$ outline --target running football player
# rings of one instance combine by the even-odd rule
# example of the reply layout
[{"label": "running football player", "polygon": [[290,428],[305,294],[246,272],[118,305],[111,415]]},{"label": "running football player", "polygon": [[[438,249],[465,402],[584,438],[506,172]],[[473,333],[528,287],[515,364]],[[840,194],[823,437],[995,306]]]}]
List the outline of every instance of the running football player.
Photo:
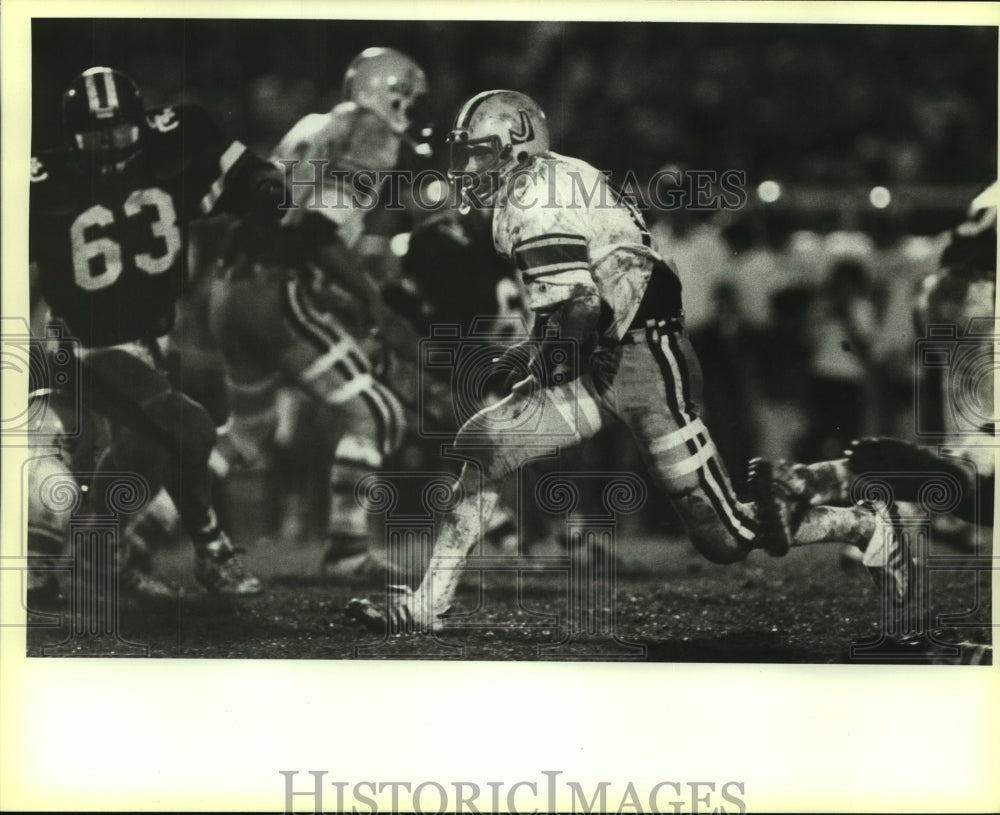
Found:
[{"label": "running football player", "polygon": [[[99,470],[136,472],[151,482],[151,496],[162,482],[174,502],[195,548],[195,577],[208,591],[233,595],[260,593],[262,583],[244,567],[236,549],[219,525],[211,500],[208,460],[217,436],[214,423],[204,408],[177,390],[164,374],[160,341],[173,326],[175,306],[185,284],[188,221],[222,212],[276,219],[284,196],[283,176],[271,165],[250,153],[242,143],[225,138],[203,109],[186,105],[145,110],[137,85],[122,72],[106,67],[93,67],[74,78],[62,100],[65,147],[31,157],[30,255],[39,270],[41,292],[52,313],[80,343],[85,404],[114,422],[114,438],[99,464]],[[104,496],[93,495],[95,506],[103,507]]]},{"label": "running football player", "polygon": [[[741,560],[756,548],[780,557],[790,546],[829,541],[849,542],[863,548],[884,538],[881,518],[870,507],[812,508],[800,519],[791,517],[791,507],[777,498],[767,462],[758,461],[750,477],[755,503],[739,502],[700,414],[700,368],[685,331],[679,278],[654,247],[639,211],[589,164],[551,152],[546,117],[534,101],[520,93],[497,89],[478,94],[461,107],[450,135],[452,175],[468,206],[490,215],[495,249],[515,263],[535,319],[533,340],[515,352],[531,359],[525,374],[506,398],[471,418],[458,433],[454,448],[468,458],[456,489],[454,506],[440,527],[429,566],[417,590],[401,586],[386,609],[366,599],[351,600],[346,612],[373,630],[430,630],[443,627],[467,555],[495,508],[503,480],[533,454],[540,437],[569,445],[591,437],[612,417],[627,424],[651,473],[685,521],[694,547],[711,562],[726,564]],[[899,567],[894,577],[899,593],[907,590],[905,569]],[[565,354],[567,340],[577,345],[578,367]],[[532,429],[522,429],[520,417],[530,412],[535,418]]]},{"label": "running football player", "polygon": [[[273,152],[272,160],[288,170],[292,199],[279,228],[264,231],[248,221],[233,231],[229,253],[213,292],[212,323],[224,357],[233,414],[229,442],[243,460],[258,460],[266,451],[275,430],[274,397],[281,384],[292,384],[335,412],[341,432],[333,443],[325,571],[346,576],[366,572],[371,565],[367,516],[353,497],[356,481],[376,468],[400,445],[406,425],[406,411],[399,394],[416,395],[416,366],[403,361],[402,320],[389,320],[378,288],[359,249],[371,201],[355,182],[354,174],[395,169],[405,150],[423,154],[421,105],[428,89],[424,72],[411,58],[390,48],[368,48],[355,58],[345,74],[343,101],[327,113],[311,113],[295,124]],[[417,343],[409,341],[411,356]]]}]

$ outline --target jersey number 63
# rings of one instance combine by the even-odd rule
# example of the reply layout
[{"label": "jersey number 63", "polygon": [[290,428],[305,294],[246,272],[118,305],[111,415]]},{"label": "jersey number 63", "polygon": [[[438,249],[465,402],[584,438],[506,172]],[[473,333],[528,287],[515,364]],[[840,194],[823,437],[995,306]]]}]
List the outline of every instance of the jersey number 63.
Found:
[{"label": "jersey number 63", "polygon": [[[98,203],[80,214],[74,221],[70,229],[75,282],[82,289],[92,291],[108,287],[116,281],[123,271],[122,248],[119,243],[107,236],[87,240],[86,233],[90,227],[107,227],[115,221],[114,211]],[[153,236],[163,240],[164,250],[155,256],[148,252],[136,253],[132,259],[136,268],[150,275],[162,274],[171,268],[182,245],[181,233],[177,226],[177,217],[171,197],[160,188],[134,190],[124,202],[123,211],[127,218],[140,215],[144,207],[155,208],[156,215],[150,224]],[[103,264],[95,263],[102,258]]]}]

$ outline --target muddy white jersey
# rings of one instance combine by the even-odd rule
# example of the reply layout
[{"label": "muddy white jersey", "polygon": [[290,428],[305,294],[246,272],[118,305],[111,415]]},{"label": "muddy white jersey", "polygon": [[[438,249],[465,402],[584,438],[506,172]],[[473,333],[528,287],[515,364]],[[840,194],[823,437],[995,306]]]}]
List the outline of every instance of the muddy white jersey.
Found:
[{"label": "muddy white jersey", "polygon": [[601,327],[601,335],[618,341],[628,329],[641,303],[654,265],[663,262],[655,250],[640,213],[599,170],[582,161],[547,152],[534,157],[529,165],[513,174],[499,193],[493,219],[493,238],[497,252],[513,260],[522,280],[528,306],[537,312],[569,299],[578,286],[597,291],[612,316]]},{"label": "muddy white jersey", "polygon": [[[364,218],[373,203],[371,190],[356,190],[342,173],[375,172],[393,169],[398,161],[400,141],[383,119],[373,112],[352,102],[342,102],[327,113],[310,113],[297,122],[274,150],[271,160],[277,163],[292,160],[296,162],[287,173],[294,203],[299,207],[286,213],[284,225],[294,227],[307,212],[315,212],[335,223],[344,242],[351,248],[356,245],[364,229]],[[342,171],[339,178],[335,171]]]}]

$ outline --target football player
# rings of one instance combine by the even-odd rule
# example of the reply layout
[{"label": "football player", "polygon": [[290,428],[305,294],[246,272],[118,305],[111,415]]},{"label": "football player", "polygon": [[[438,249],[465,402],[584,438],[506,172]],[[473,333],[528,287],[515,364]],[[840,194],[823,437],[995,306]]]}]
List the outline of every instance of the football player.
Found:
[{"label": "football player", "polygon": [[954,329],[935,344],[954,343],[951,368],[942,379],[940,367],[915,372],[928,378],[921,394],[931,397],[922,409],[937,418],[934,428],[948,443],[937,451],[900,439],[870,438],[853,441],[843,459],[806,465],[775,461],[775,477],[786,493],[810,504],[841,503],[848,500],[851,486],[857,477],[876,472],[890,485],[897,501],[916,501],[924,486],[943,473],[962,491],[953,512],[959,519],[982,526],[993,526],[996,434],[994,421],[987,421],[976,427],[961,422],[971,416],[994,417],[993,395],[997,206],[1000,201],[1000,183],[995,182],[973,200],[964,221],[953,230],[941,256],[938,270],[923,280],[914,305],[914,320],[918,336],[923,336],[930,325],[945,326]]},{"label": "football player", "polygon": [[[850,501],[853,484],[866,476],[875,475],[891,492],[891,500],[881,508],[889,535],[900,536],[906,502],[942,499],[956,518],[981,527],[994,526],[996,437],[994,416],[996,231],[1000,186],[996,181],[972,201],[965,220],[952,231],[936,271],[923,280],[914,306],[914,322],[919,337],[932,325],[953,329],[935,340],[939,357],[946,342],[954,345],[947,372],[938,367],[915,372],[925,378],[921,395],[930,397],[921,409],[934,417],[932,427],[946,443],[936,449],[895,438],[862,438],[851,443],[843,458],[806,465],[783,461],[775,461],[773,474],[777,489],[800,509],[821,504],[844,504]],[[901,649],[917,653],[934,650],[938,645],[921,630],[888,639],[886,646],[898,653]],[[963,641],[957,662],[981,662],[993,647]],[[968,422],[969,417],[988,419],[977,427]]]},{"label": "football player", "polygon": [[309,114],[295,124],[273,152],[273,162],[288,169],[292,200],[279,228],[261,231],[253,222],[237,226],[213,293],[211,320],[224,357],[233,415],[228,442],[242,460],[260,460],[272,442],[276,420],[273,408],[277,388],[290,383],[335,412],[341,432],[333,443],[325,571],[338,575],[364,574],[370,565],[367,516],[353,497],[359,477],[377,468],[400,445],[406,425],[406,409],[399,394],[416,395],[416,360],[406,361],[405,346],[412,357],[417,343],[406,335],[400,320],[391,320],[360,248],[371,200],[358,195],[377,195],[376,189],[360,190],[352,174],[394,169],[406,151],[424,154],[421,105],[428,88],[424,72],[410,57],[390,48],[368,48],[352,61],[344,78],[343,101],[328,112]]},{"label": "football player", "polygon": [[[777,497],[767,462],[758,461],[750,476],[755,503],[739,502],[700,413],[700,368],[684,328],[680,278],[655,249],[638,209],[589,164],[551,152],[545,115],[533,100],[517,91],[497,90],[477,94],[460,109],[450,136],[452,175],[468,206],[491,216],[495,249],[515,262],[535,318],[534,339],[514,352],[530,359],[525,373],[506,398],[471,418],[459,431],[454,447],[468,457],[454,496],[456,501],[439,529],[429,567],[417,590],[401,586],[386,609],[366,599],[351,600],[346,612],[373,630],[432,630],[443,626],[442,616],[451,604],[466,556],[495,508],[504,478],[530,458],[540,438],[572,444],[593,436],[612,416],[628,426],[653,477],[684,519],[695,548],[711,562],[730,564],[761,548],[778,557],[791,546],[828,541],[850,542],[862,548],[882,539],[879,516],[869,507],[813,508],[793,527],[788,506]],[[566,354],[567,340],[577,347],[578,366]],[[906,575],[900,570],[898,591],[906,591]],[[532,427],[522,426],[521,416],[533,415]]]},{"label": "football player", "polygon": [[[215,424],[204,408],[177,390],[164,374],[161,340],[173,326],[175,305],[185,285],[188,222],[221,212],[275,219],[285,194],[282,174],[237,141],[225,138],[203,109],[183,104],[146,111],[137,85],[122,72],[106,67],[93,67],[73,79],[62,100],[65,147],[31,157],[30,254],[39,271],[41,292],[52,312],[79,341],[85,404],[115,424],[114,438],[99,463],[99,470],[137,472],[151,482],[151,496],[162,482],[174,502],[195,548],[195,579],[209,591],[232,595],[260,593],[262,583],[243,566],[237,550],[219,525],[211,498],[208,462],[216,437]],[[104,495],[93,495],[96,507],[104,507]]]}]

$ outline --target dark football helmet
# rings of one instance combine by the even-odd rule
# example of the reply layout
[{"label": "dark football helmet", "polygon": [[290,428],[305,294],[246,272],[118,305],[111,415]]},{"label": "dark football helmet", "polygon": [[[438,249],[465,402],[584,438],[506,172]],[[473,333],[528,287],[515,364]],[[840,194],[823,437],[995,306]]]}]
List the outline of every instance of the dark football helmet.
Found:
[{"label": "dark football helmet", "polygon": [[64,133],[69,148],[88,158],[101,174],[120,172],[138,154],[145,123],[145,110],[139,90],[135,83],[123,73],[107,67],[94,67],[85,71],[73,80],[63,97],[62,106]]}]

